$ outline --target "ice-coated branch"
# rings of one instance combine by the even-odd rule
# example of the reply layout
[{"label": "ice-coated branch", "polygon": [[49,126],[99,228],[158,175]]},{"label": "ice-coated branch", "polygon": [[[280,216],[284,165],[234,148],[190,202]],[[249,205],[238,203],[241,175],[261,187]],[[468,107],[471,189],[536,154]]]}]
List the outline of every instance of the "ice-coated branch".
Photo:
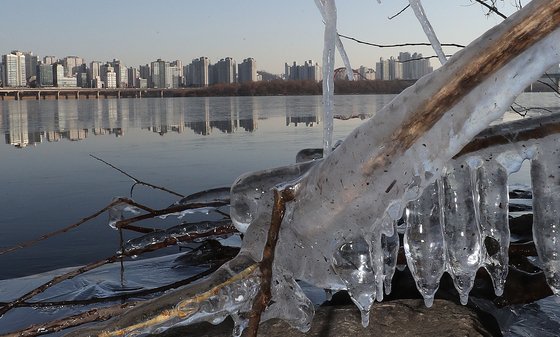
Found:
[{"label": "ice-coated branch", "polygon": [[[384,268],[379,248],[381,237],[393,234],[392,219],[400,218],[406,203],[417,198],[423,190],[443,174],[444,167],[469,141],[507,110],[516,96],[553,64],[560,62],[560,1],[534,0],[528,5],[457,53],[438,70],[420,79],[369,120],[358,127],[328,156],[319,162],[311,163],[303,175],[289,183],[298,186],[293,202],[287,204],[276,248],[273,269],[272,305],[263,313],[266,318],[279,317],[305,331],[311,312],[307,300],[293,279],[303,280],[317,287],[334,290],[352,288],[361,290],[354,302],[369,303],[368,299],[379,298],[373,291],[383,284],[383,277],[378,272]],[[277,179],[275,170],[254,173],[258,185],[231,189],[244,192],[237,195],[232,192],[233,221],[243,223],[251,217],[239,255],[221,268],[205,282],[173,292],[135,308],[103,327],[80,333],[84,335],[106,332],[105,336],[137,332],[143,333],[201,320],[219,322],[228,312],[237,320],[248,311],[257,288],[254,283],[259,276],[254,262],[262,260],[274,202],[266,177]],[[325,38],[327,57],[334,55],[334,39]],[[370,261],[364,269],[348,270],[354,261]],[[190,306],[187,297],[202,298],[205,302]],[[334,23],[330,20],[325,25],[335,33]],[[247,210],[255,210],[254,217],[248,216]],[[297,171],[304,164],[300,164],[290,172]],[[249,183],[251,174],[242,180]],[[234,214],[246,217],[239,220]]]},{"label": "ice-coated branch", "polygon": [[440,43],[426,15],[420,0],[409,0],[409,4],[410,4],[426,35],[438,57],[441,64],[445,63],[447,59],[443,51]]}]

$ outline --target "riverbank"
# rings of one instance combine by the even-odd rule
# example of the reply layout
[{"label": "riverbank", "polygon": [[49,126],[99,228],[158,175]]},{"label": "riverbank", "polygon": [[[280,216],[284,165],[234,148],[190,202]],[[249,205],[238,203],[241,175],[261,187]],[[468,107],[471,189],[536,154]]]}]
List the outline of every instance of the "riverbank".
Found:
[{"label": "riverbank", "polygon": [[[147,88],[57,88],[53,87],[47,88],[0,88],[0,100],[42,100],[49,99],[53,100],[64,99],[134,98],[151,97],[221,97],[244,96],[288,96],[321,95],[322,91],[321,82],[309,81],[294,81],[275,80],[267,81],[225,84],[216,84],[211,86],[199,88],[171,88],[167,89]],[[411,80],[393,80],[389,81],[373,80],[351,81],[338,79],[335,83],[335,94],[397,94],[415,82]]]}]

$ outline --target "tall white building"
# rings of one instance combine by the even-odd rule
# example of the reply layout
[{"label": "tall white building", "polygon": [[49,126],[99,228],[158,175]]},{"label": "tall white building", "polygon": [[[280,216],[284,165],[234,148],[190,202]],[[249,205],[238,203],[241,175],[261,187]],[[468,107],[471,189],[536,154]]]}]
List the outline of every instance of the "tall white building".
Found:
[{"label": "tall white building", "polygon": [[391,57],[387,60],[382,59],[384,58],[380,58],[380,61],[376,63],[376,70],[375,75],[377,80],[390,80],[403,79],[403,65],[398,60],[393,57]]},{"label": "tall white building", "polygon": [[286,63],[285,66],[285,80],[299,80],[322,81],[322,76],[321,67],[318,63],[314,63],[312,60],[304,61],[304,65],[297,65],[295,61],[291,66]]},{"label": "tall white building", "polygon": [[201,87],[205,87],[209,85],[209,69],[210,63],[208,57],[199,57],[201,58],[192,60],[191,64],[187,65],[185,73],[186,81],[187,86]]},{"label": "tall white building", "polygon": [[55,56],[47,56],[43,57],[43,63],[46,64],[53,64],[57,62],[57,60]]},{"label": "tall white building", "polygon": [[13,52],[10,54],[2,55],[3,75],[4,73],[3,83],[5,87],[22,87],[26,86],[26,82],[25,55],[20,52]]},{"label": "tall white building", "polygon": [[403,79],[418,79],[427,74],[433,71],[433,68],[431,67],[429,59],[424,59],[421,53],[415,53],[411,54],[407,52],[400,52],[398,58],[399,62],[402,64],[403,72]]},{"label": "tall white building", "polygon": [[153,88],[171,88],[172,76],[169,62],[164,61],[160,59],[156,61],[150,63],[151,86]]},{"label": "tall white building", "polygon": [[64,72],[65,77],[71,77],[77,73],[77,71],[78,67],[84,63],[85,63],[83,59],[81,57],[75,56],[68,56],[63,59],[63,63],[65,74]]},{"label": "tall white building", "polygon": [[237,79],[237,70],[236,63],[234,59],[229,57],[224,58],[219,61],[212,67],[213,71],[212,78],[210,81],[211,84],[216,83],[224,83],[228,84],[232,83],[236,83]]},{"label": "tall white building", "polygon": [[257,77],[257,68],[256,61],[252,58],[248,58],[243,60],[243,62],[238,65],[238,81],[239,83],[250,82],[254,82],[258,80]]}]

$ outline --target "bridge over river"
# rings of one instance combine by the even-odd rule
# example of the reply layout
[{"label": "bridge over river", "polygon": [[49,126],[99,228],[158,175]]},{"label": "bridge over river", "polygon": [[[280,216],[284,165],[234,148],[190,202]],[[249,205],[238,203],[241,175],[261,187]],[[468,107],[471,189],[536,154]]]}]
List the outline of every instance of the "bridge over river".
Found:
[{"label": "bridge over river", "polygon": [[0,88],[0,100],[49,99],[85,99],[112,98],[130,98],[153,97],[179,97],[190,96],[195,91],[200,90],[197,88],[182,88],[168,89],[146,88],[64,88],[50,87],[48,88]]}]

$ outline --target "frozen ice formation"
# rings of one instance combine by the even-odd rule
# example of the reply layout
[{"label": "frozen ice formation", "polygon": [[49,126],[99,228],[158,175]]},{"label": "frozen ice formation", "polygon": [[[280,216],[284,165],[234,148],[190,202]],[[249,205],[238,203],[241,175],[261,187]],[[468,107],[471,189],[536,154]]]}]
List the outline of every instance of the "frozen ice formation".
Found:
[{"label": "frozen ice formation", "polygon": [[533,235],[538,254],[541,261],[548,285],[556,295],[560,295],[560,170],[560,140],[556,137],[550,137],[543,140],[538,146],[535,157],[531,163],[531,176],[533,188],[533,212],[534,216],[533,229]]},{"label": "frozen ice formation", "polygon": [[409,3],[422,27],[436,54],[441,64],[444,64],[447,60],[440,43],[432,26],[426,15],[420,0],[409,0]]},{"label": "frozen ice formation", "polygon": [[[231,191],[231,217],[237,227],[245,233],[242,247],[238,256],[223,266],[205,282],[183,288],[134,308],[100,329],[106,336],[154,331],[191,321],[191,317],[216,322],[230,313],[238,323],[238,331],[244,324],[243,318],[251,304],[250,294],[255,285],[243,284],[241,280],[251,280],[259,273],[246,271],[261,262],[271,217],[273,201],[272,187],[284,183],[294,191],[294,200],[287,203],[277,245],[273,268],[272,304],[263,313],[263,318],[281,317],[303,331],[307,330],[313,312],[294,280],[301,280],[320,288],[334,290],[347,289],[362,313],[362,324],[369,322],[368,310],[375,300],[381,300],[394,263],[394,246],[386,240],[395,234],[395,221],[406,211],[405,247],[408,263],[427,305],[431,304],[442,272],[450,272],[463,302],[467,302],[475,271],[484,266],[490,271],[497,294],[502,289],[507,246],[506,230],[499,223],[507,214],[503,207],[508,198],[503,194],[506,178],[524,159],[533,157],[534,200],[543,200],[542,205],[535,205],[535,236],[548,281],[554,290],[559,287],[558,230],[558,176],[550,177],[552,168],[558,166],[558,155],[552,159],[543,155],[548,151],[557,151],[557,140],[551,143],[528,141],[521,151],[509,143],[493,148],[495,156],[489,151],[481,151],[451,159],[480,132],[506,111],[516,96],[553,64],[560,62],[560,2],[535,0],[453,56],[443,66],[404,91],[373,117],[351,132],[341,145],[323,159],[244,175],[237,180]],[[336,9],[332,0],[324,0],[325,20],[325,65],[334,54],[336,27]],[[324,74],[326,86],[332,85],[332,62]],[[206,305],[211,298],[203,295],[217,292],[224,296]],[[480,211],[485,207],[497,207],[502,213],[497,214]],[[242,297],[234,297],[238,285],[247,287]],[[182,304],[188,298],[200,298],[199,302],[189,302],[192,308]],[[495,174],[495,185],[484,181]]]}]

